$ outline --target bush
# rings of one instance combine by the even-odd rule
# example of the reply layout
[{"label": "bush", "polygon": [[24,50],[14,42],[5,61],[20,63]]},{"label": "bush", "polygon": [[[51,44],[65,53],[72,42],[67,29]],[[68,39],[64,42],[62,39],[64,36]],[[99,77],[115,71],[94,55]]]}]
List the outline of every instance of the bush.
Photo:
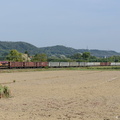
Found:
[{"label": "bush", "polygon": [[0,85],[0,98],[6,98],[10,97],[10,91],[8,87],[6,86],[4,86]]}]

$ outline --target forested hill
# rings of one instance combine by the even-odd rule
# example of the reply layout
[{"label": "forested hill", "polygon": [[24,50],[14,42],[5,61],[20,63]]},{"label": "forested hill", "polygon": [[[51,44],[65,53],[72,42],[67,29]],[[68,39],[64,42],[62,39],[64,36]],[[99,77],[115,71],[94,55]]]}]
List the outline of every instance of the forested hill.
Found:
[{"label": "forested hill", "polygon": [[4,55],[5,54],[10,53],[8,52],[12,49],[15,49],[19,51],[20,52],[25,53],[23,52],[27,51],[31,54],[35,54],[39,53],[39,48],[38,48],[35,46],[31,44],[24,42],[4,42],[0,41],[0,54]]},{"label": "forested hill", "polygon": [[91,55],[99,57],[110,56],[116,55],[120,55],[120,53],[114,52],[116,51],[95,50],[80,49],[76,49],[68,47],[57,45],[58,46],[46,47],[39,48],[31,44],[24,42],[6,42],[0,41],[0,56],[6,55],[11,49],[15,49],[19,51],[20,52],[25,53],[23,52],[28,51],[29,54],[33,55],[39,53],[46,53],[48,55],[72,55],[76,53],[90,52],[91,54]]},{"label": "forested hill", "polygon": [[50,55],[59,55],[57,54],[64,55],[72,55],[76,53],[90,52],[91,54],[92,55],[98,57],[106,57],[104,56],[108,57],[116,55],[116,56],[119,55],[120,55],[120,53],[118,53],[114,51],[102,50],[95,50],[81,49],[76,49],[68,47],[58,45],[56,46],[48,47],[40,48],[40,52],[43,52]]}]

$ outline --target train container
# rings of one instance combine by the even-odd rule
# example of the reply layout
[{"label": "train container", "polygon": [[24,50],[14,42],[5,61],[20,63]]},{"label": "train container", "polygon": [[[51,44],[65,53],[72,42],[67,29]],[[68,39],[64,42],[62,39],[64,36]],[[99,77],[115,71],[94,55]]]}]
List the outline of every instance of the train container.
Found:
[{"label": "train container", "polygon": [[23,62],[8,62],[8,67],[11,68],[23,68],[24,66]]},{"label": "train container", "polygon": [[69,62],[60,62],[60,67],[69,67]]},{"label": "train container", "polygon": [[116,62],[116,66],[120,66],[120,62]]},{"label": "train container", "polygon": [[101,62],[100,65],[101,66],[105,66],[105,62]]},{"label": "train container", "polygon": [[60,62],[49,62],[49,67],[60,67]]},{"label": "train container", "polygon": [[100,66],[100,62],[94,62],[94,66]]},{"label": "train container", "polygon": [[71,67],[79,67],[79,62],[70,62],[69,65]]},{"label": "train container", "polygon": [[111,64],[111,62],[102,62],[101,61],[100,66],[110,66]]},{"label": "train container", "polygon": [[116,66],[116,63],[115,62],[111,62],[111,66]]},{"label": "train container", "polygon": [[24,68],[36,68],[37,67],[36,62],[24,62]]},{"label": "train container", "polygon": [[107,66],[110,66],[111,64],[111,62],[107,62]]},{"label": "train container", "polygon": [[84,62],[80,62],[79,65],[79,66],[83,67],[85,65]]},{"label": "train container", "polygon": [[36,62],[36,64],[38,68],[41,67],[48,67],[48,62]]},{"label": "train container", "polygon": [[94,66],[94,62],[86,62],[86,66]]},{"label": "train container", "polygon": [[79,66],[84,67],[88,66],[87,65],[87,63],[85,62],[81,62],[80,61]]}]

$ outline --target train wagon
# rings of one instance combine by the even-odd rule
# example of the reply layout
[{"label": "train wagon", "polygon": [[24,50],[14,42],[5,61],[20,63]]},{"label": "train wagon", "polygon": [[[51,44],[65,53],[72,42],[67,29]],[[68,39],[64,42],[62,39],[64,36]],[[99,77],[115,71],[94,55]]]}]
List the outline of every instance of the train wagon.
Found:
[{"label": "train wagon", "polygon": [[24,68],[24,66],[23,62],[8,62],[8,68]]},{"label": "train wagon", "polygon": [[120,66],[120,62],[116,62],[116,66]]},{"label": "train wagon", "polygon": [[85,62],[80,62],[79,65],[81,67],[86,67],[87,65],[87,63]]},{"label": "train wagon", "polygon": [[111,62],[102,62],[101,61],[100,66],[110,66],[111,64]]},{"label": "train wagon", "polygon": [[94,62],[86,62],[86,66],[94,66]]},{"label": "train wagon", "polygon": [[0,66],[1,68],[8,67],[8,61],[0,61]]},{"label": "train wagon", "polygon": [[71,67],[79,67],[79,62],[70,62],[69,65]]},{"label": "train wagon", "polygon": [[49,67],[60,67],[60,62],[49,62]]},{"label": "train wagon", "polygon": [[116,63],[115,62],[111,62],[111,66],[116,66]]},{"label": "train wagon", "polygon": [[60,62],[60,67],[69,67],[69,62]]},{"label": "train wagon", "polygon": [[94,62],[94,66],[100,66],[100,62]]},{"label": "train wagon", "polygon": [[23,62],[24,66],[24,68],[36,68],[37,66],[36,62]]},{"label": "train wagon", "polygon": [[38,68],[42,67],[40,68],[44,67],[48,67],[49,63],[48,65],[48,62],[36,62],[36,67]]}]

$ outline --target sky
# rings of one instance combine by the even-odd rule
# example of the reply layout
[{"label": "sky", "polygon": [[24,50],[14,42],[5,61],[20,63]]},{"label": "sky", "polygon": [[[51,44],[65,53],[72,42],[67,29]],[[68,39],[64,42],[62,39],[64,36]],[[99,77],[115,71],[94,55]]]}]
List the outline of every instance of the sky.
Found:
[{"label": "sky", "polygon": [[32,44],[38,47],[44,47],[58,45],[62,45],[78,49],[91,49],[108,50],[112,50],[120,52],[120,0],[0,0],[0,41],[14,41],[12,42],[23,41]]}]

